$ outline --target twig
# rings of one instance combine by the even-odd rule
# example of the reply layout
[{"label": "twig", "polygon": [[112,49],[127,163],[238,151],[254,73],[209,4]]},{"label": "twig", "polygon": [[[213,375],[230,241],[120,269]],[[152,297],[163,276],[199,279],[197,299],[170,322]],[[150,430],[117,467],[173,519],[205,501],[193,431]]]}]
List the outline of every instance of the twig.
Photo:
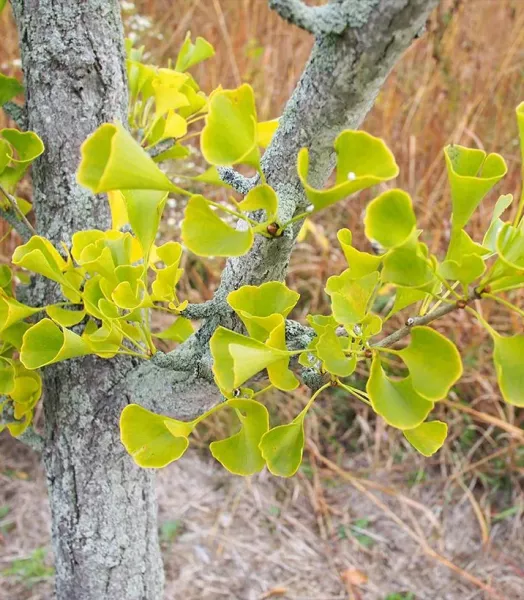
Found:
[{"label": "twig", "polygon": [[372,0],[365,2],[358,0],[341,0],[321,6],[307,6],[300,0],[269,0],[269,6],[279,14],[285,20],[317,36],[328,34],[342,34],[347,27],[355,28],[363,26],[367,21],[372,11],[380,0]]},{"label": "twig", "polygon": [[[25,242],[33,235],[37,235],[36,231],[20,209],[15,198],[10,194],[0,185],[0,191],[5,196],[14,212],[4,209],[1,210],[0,213],[13,227],[20,235]],[[17,214],[19,218],[16,217]]]},{"label": "twig", "polygon": [[223,182],[229,185],[236,191],[243,195],[247,195],[247,193],[257,185],[259,179],[258,175],[248,178],[239,173],[231,167],[219,167],[218,172],[220,177]]},{"label": "twig", "polygon": [[2,107],[4,111],[16,124],[21,130],[25,131],[27,128],[27,114],[25,106],[20,106],[20,105],[10,101],[7,101]]}]

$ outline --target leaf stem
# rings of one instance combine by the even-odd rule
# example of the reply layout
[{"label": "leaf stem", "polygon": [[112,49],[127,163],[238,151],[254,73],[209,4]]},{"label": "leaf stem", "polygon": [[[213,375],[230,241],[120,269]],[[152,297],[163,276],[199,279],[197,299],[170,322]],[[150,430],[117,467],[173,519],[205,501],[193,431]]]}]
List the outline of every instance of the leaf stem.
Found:
[{"label": "leaf stem", "polygon": [[370,406],[372,406],[370,400],[366,397],[365,393],[358,389],[348,385],[337,379],[338,384],[349,393],[365,403]]},{"label": "leaf stem", "polygon": [[488,293],[482,293],[482,297],[489,298],[503,305],[509,309],[513,311],[522,316],[524,316],[524,311],[516,306],[510,302],[501,297],[494,294]]}]

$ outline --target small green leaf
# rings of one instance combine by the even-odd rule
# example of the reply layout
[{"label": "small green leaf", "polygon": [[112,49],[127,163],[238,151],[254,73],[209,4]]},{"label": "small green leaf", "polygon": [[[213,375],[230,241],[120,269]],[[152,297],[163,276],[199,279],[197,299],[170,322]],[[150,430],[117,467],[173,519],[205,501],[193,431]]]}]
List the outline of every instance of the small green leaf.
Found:
[{"label": "small green leaf", "polygon": [[156,238],[160,222],[167,197],[167,193],[161,191],[136,189],[137,190],[126,190],[122,192],[123,197],[127,208],[127,213],[130,225],[141,245],[144,257],[147,257]]},{"label": "small green leaf", "polygon": [[187,194],[189,193],[172,184],[168,178],[158,167],[143,148],[138,144],[127,130],[120,124],[111,124],[107,123],[102,125],[86,139],[81,148],[81,160],[77,174],[78,183],[86,187],[95,193],[105,192],[113,190],[155,190]]},{"label": "small green leaf", "polygon": [[79,336],[68,329],[59,327],[52,321],[46,318],[42,320],[28,330],[24,335],[20,356],[20,360],[27,369],[36,369],[57,362],[85,355],[89,353],[89,349],[85,341]]},{"label": "small green leaf", "polygon": [[14,324],[27,318],[39,312],[41,309],[27,306],[19,302],[14,298],[10,298],[0,293],[0,330],[2,332]]},{"label": "small green leaf", "polygon": [[403,246],[391,250],[384,258],[384,264],[382,272],[382,281],[405,287],[421,288],[431,283],[434,279],[434,274],[429,266],[426,258],[417,247]]},{"label": "small green leaf", "polygon": [[257,144],[263,148],[266,148],[270,143],[278,127],[279,123],[278,119],[262,122],[257,123]]},{"label": "small green leaf", "polygon": [[278,207],[278,199],[274,190],[268,185],[264,184],[256,187],[249,191],[245,198],[238,206],[243,211],[250,212],[262,209],[266,211],[266,220],[275,220],[276,218]]},{"label": "small green leaf", "polygon": [[[105,323],[99,327],[91,320],[83,333],[82,337],[90,351],[100,357],[106,359],[113,358],[119,350],[121,346],[123,338],[122,331],[112,324]],[[121,327],[124,328],[124,323]]]},{"label": "small green leaf", "polygon": [[398,176],[399,170],[392,153],[382,140],[362,131],[345,130],[337,138],[334,145],[337,156],[337,162],[336,181],[334,186],[326,190],[316,189],[307,183],[309,168],[309,152],[307,148],[301,149],[298,155],[297,167],[298,175],[308,198],[316,210],[326,207],[356,192],[370,187]]},{"label": "small green leaf", "polygon": [[479,255],[465,255],[459,262],[452,260],[444,260],[439,266],[439,272],[442,277],[449,280],[458,280],[465,288],[474,281],[478,279],[484,272],[486,268],[484,260]]},{"label": "small green leaf", "polygon": [[268,412],[264,405],[254,400],[237,398],[228,400],[225,404],[234,409],[241,424],[241,430],[234,435],[223,440],[215,441],[210,444],[210,450],[213,456],[217,460],[229,471],[238,475],[248,476],[260,471],[265,465],[259,446],[262,436],[269,430],[269,417]]},{"label": "small green leaf", "polygon": [[436,420],[437,421],[426,422],[413,429],[405,430],[403,433],[408,442],[419,452],[424,456],[429,457],[436,453],[442,446],[447,436],[448,427],[446,423]]},{"label": "small green leaf", "polygon": [[507,403],[520,407],[524,407],[524,335],[515,335],[511,337],[507,337],[496,335],[494,338],[494,349],[493,358],[497,374],[498,383],[504,399]]},{"label": "small green leaf", "polygon": [[441,334],[430,327],[419,326],[411,328],[411,340],[408,346],[398,352],[410,371],[412,385],[416,392],[429,400],[437,401],[443,398],[448,394],[450,389],[462,375],[463,369],[460,355],[455,345]]},{"label": "small green leaf", "polygon": [[265,343],[269,334],[278,323],[271,317],[276,314],[287,317],[298,301],[300,295],[288,288],[285,284],[275,281],[271,281],[258,286],[243,286],[237,290],[230,293],[227,298],[228,303],[238,315],[246,327],[250,336]]},{"label": "small green leaf", "polygon": [[500,217],[511,204],[513,201],[513,194],[508,194],[506,195],[501,195],[495,205],[490,225],[483,239],[482,246],[496,253],[496,243],[498,235],[504,224],[504,223]]},{"label": "small green leaf", "polygon": [[13,391],[15,384],[15,370],[11,361],[4,358],[0,356],[0,394],[5,395],[9,395]]},{"label": "small green leaf", "polygon": [[41,397],[42,389],[42,379],[38,372],[28,370],[19,363],[15,367],[15,383],[14,388],[10,393],[11,398],[15,403],[15,418],[19,418],[24,415],[33,408]]},{"label": "small green leaf", "polygon": [[283,358],[287,358],[287,353],[268,346],[258,341],[218,326],[211,338],[210,347],[213,358],[213,372],[220,388],[229,392],[237,388],[257,373]]},{"label": "small green leaf", "polygon": [[411,197],[405,192],[399,189],[393,189],[383,193],[368,204],[364,221],[365,225],[365,231],[367,238],[378,242],[385,248],[391,248],[400,246],[412,235],[416,226],[416,218],[413,209]]},{"label": "small green leaf", "polygon": [[[7,102],[19,94],[23,93],[24,88],[19,82],[16,78],[9,77],[4,75],[0,73],[0,106],[4,105]],[[7,1],[8,0],[1,0],[0,7],[0,12]]]},{"label": "small green leaf", "polygon": [[502,227],[497,237],[496,248],[499,255],[500,259],[506,266],[519,271],[524,270],[524,229],[522,226],[514,227],[509,223],[505,223]]},{"label": "small green leaf", "polygon": [[316,344],[317,357],[323,361],[323,368],[330,373],[342,377],[346,377],[352,374],[355,370],[357,361],[355,355],[347,356],[344,352],[347,346],[347,338],[338,337],[333,329],[326,328],[326,331],[319,338]]},{"label": "small green leaf", "polygon": [[366,388],[374,409],[376,413],[383,417],[388,424],[402,430],[415,428],[423,422],[435,405],[417,393],[413,387],[411,377],[406,378],[398,381],[394,381],[387,377],[383,370],[379,356],[375,355],[373,359],[370,375]]},{"label": "small green leaf", "polygon": [[183,455],[189,444],[187,437],[189,431],[184,435],[176,436],[168,429],[167,424],[174,420],[153,413],[135,404],[130,404],[123,409],[120,419],[121,442],[138,466],[148,468],[161,468],[178,459]]},{"label": "small green leaf", "polygon": [[333,276],[328,279],[325,291],[331,298],[333,316],[338,323],[351,326],[363,320],[370,309],[370,302],[379,279],[379,272],[373,272],[363,277],[355,279],[350,268],[338,276]]},{"label": "small green leaf", "polygon": [[155,163],[162,162],[168,160],[178,160],[187,158],[191,154],[190,150],[186,147],[179,144],[174,144],[171,148],[161,153],[156,155],[153,159]]},{"label": "small green leaf", "polygon": [[378,270],[382,257],[359,251],[352,246],[352,232],[348,229],[342,229],[337,232],[337,237],[340,244],[353,277],[359,278]]},{"label": "small green leaf", "polygon": [[290,424],[278,426],[269,430],[262,438],[259,446],[261,453],[267,464],[268,469],[273,475],[285,477],[290,477],[296,473],[302,461],[303,450],[304,446],[304,418],[305,414],[301,413]]},{"label": "small green leaf", "polygon": [[209,112],[206,118],[206,124],[201,134],[201,147],[202,153],[207,162],[216,166],[231,166],[235,164],[245,164],[260,169],[260,157],[257,142],[257,121],[254,94],[253,89],[247,83],[234,90],[225,90],[214,93],[210,99],[209,106]]},{"label": "small green leaf", "polygon": [[498,154],[493,153],[488,155],[482,150],[472,149],[457,145],[449,145],[444,150],[446,163],[451,189],[453,211],[452,218],[453,228],[460,229],[465,226],[482,200],[495,184],[503,178],[507,172],[507,167],[503,158]]},{"label": "small green leaf", "polygon": [[427,294],[426,291],[413,288],[405,288],[398,285],[395,289],[395,300],[391,309],[386,318],[386,321],[405,308],[425,299]]},{"label": "small green leaf", "polygon": [[0,132],[4,139],[8,141],[11,146],[16,150],[17,156],[12,156],[11,161],[25,165],[30,163],[43,153],[45,149],[42,141],[37,134],[31,131],[24,132],[14,129],[4,129]]},{"label": "small green leaf", "polygon": [[45,276],[49,279],[62,283],[64,282],[63,272],[67,269],[67,264],[58,252],[48,240],[39,236],[34,236],[25,244],[17,247],[13,253],[12,262],[16,265]]},{"label": "small green leaf", "polygon": [[194,45],[191,40],[191,33],[188,32],[178,55],[175,67],[175,70],[182,72],[186,71],[195,65],[215,55],[214,47],[202,37],[197,37]]},{"label": "small green leaf", "polygon": [[219,218],[206,201],[204,197],[199,195],[193,195],[187,205],[181,227],[183,241],[189,250],[200,256],[239,256],[248,252],[253,242],[253,231],[248,225],[246,230],[234,229]]},{"label": "small green leaf", "polygon": [[166,329],[161,332],[152,334],[155,338],[171,340],[182,343],[194,333],[193,327],[190,320],[183,317],[178,317],[175,322]]},{"label": "small green leaf", "polygon": [[85,310],[69,310],[57,305],[50,305],[45,308],[47,313],[50,318],[63,327],[71,327],[81,322],[86,314]]}]

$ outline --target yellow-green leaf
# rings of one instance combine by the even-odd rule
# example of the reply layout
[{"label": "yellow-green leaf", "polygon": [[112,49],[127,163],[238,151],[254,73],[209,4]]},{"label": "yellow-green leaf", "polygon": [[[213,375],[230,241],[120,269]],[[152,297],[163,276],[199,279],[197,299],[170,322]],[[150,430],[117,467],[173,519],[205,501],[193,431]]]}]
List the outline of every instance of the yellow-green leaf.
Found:
[{"label": "yellow-green leaf", "polygon": [[126,206],[130,225],[141,245],[144,257],[147,257],[158,232],[160,222],[167,197],[167,193],[154,190],[127,190],[122,192]]},{"label": "yellow-green leaf", "polygon": [[191,42],[191,33],[188,32],[178,55],[175,67],[175,70],[183,72],[189,69],[193,66],[215,55],[214,47],[202,37],[197,37],[194,44]]},{"label": "yellow-green leaf", "polygon": [[383,193],[368,204],[364,221],[366,236],[371,240],[377,241],[385,248],[391,248],[400,246],[412,235],[416,226],[416,219],[411,198],[407,193],[399,189],[393,189]]},{"label": "yellow-green leaf", "polygon": [[262,122],[257,123],[257,144],[263,148],[266,148],[270,143],[278,127],[279,123],[279,119],[276,119],[268,121]]},{"label": "yellow-green leaf", "polygon": [[[0,106],[1,106],[16,96],[24,91],[24,88],[19,82],[16,78],[9,77],[4,75],[0,73]],[[2,2],[0,5],[0,12],[5,4],[7,0],[2,0]]]},{"label": "yellow-green leaf", "polygon": [[209,106],[209,112],[206,118],[206,123],[201,135],[201,147],[202,153],[207,162],[216,166],[230,166],[236,164],[247,164],[260,169],[260,157],[257,142],[257,121],[254,94],[253,89],[247,83],[234,90],[225,90],[214,93],[210,99]]},{"label": "yellow-green leaf", "polygon": [[352,246],[352,232],[348,229],[342,229],[337,232],[337,237],[340,244],[353,277],[359,278],[378,270],[382,257],[373,255],[369,253],[359,251]]},{"label": "yellow-green leaf", "polygon": [[330,295],[333,315],[337,322],[342,324],[351,326],[363,320],[370,309],[370,302],[379,279],[379,272],[373,272],[360,278],[354,278],[350,268],[338,276],[333,276],[329,278],[325,289],[327,294]]},{"label": "yellow-green leaf", "polygon": [[333,329],[326,328],[326,331],[320,336],[316,345],[317,357],[323,361],[323,368],[330,373],[342,377],[346,377],[352,374],[355,370],[357,361],[355,355],[349,356],[343,352],[347,347],[347,338],[338,337]]},{"label": "yellow-green leaf", "polygon": [[265,210],[267,220],[275,220],[276,218],[278,207],[278,199],[274,190],[268,185],[264,184],[256,187],[249,191],[245,198],[238,206],[242,210],[248,212],[255,211],[261,209]]},{"label": "yellow-green leaf", "polygon": [[387,377],[381,365],[380,358],[376,354],[373,359],[370,375],[366,388],[374,409],[376,413],[383,417],[388,424],[401,430],[412,429],[421,424],[426,418],[434,406],[433,402],[428,400],[417,393],[413,387],[411,377],[395,381]]},{"label": "yellow-green leaf", "polygon": [[41,309],[27,306],[19,302],[14,298],[8,297],[0,293],[0,330],[2,332],[14,324],[27,318],[39,312]]},{"label": "yellow-green leaf", "polygon": [[448,428],[446,423],[437,420],[423,423],[417,427],[403,432],[404,436],[413,447],[424,456],[430,457],[441,448],[447,436],[447,432]]},{"label": "yellow-green leaf", "polygon": [[155,190],[188,194],[184,190],[173,184],[169,179],[159,168],[147,153],[121,124],[111,124],[107,123],[102,125],[81,145],[81,160],[77,175],[78,182],[95,193],[105,192],[113,190]]},{"label": "yellow-green leaf", "polygon": [[507,403],[520,407],[524,407],[524,335],[516,335],[509,337],[494,335],[494,349],[493,358],[497,374],[498,383],[504,399]]},{"label": "yellow-green leaf", "polygon": [[183,317],[178,317],[175,322],[166,329],[158,333],[153,333],[153,336],[160,339],[166,339],[182,343],[193,334],[194,330],[190,320]]},{"label": "yellow-green leaf", "polygon": [[447,169],[451,190],[453,211],[452,218],[453,228],[460,229],[465,226],[484,197],[496,183],[505,176],[507,169],[504,159],[498,154],[494,153],[487,155],[483,150],[467,148],[459,145],[448,145],[444,150]]},{"label": "yellow-green leaf", "polygon": [[46,318],[42,320],[28,330],[24,335],[20,356],[21,363],[28,369],[35,369],[64,360],[85,355],[89,353],[89,349],[85,341],[79,336],[68,329],[59,327],[52,321]]},{"label": "yellow-green leaf", "polygon": [[261,470],[265,464],[259,446],[262,436],[269,430],[269,414],[264,405],[254,400],[237,398],[228,400],[225,404],[234,409],[241,425],[240,431],[232,436],[220,441],[215,441],[210,444],[210,450],[213,456],[217,460],[229,471],[235,474],[245,476],[251,475]]},{"label": "yellow-green leaf", "polygon": [[274,475],[284,477],[290,477],[295,474],[300,466],[302,459],[304,444],[304,415],[302,412],[289,424],[278,426],[269,430],[262,438],[259,446],[261,453],[267,464],[269,471]]},{"label": "yellow-green leaf", "polygon": [[463,369],[460,355],[455,345],[440,333],[430,327],[419,326],[411,328],[411,339],[409,345],[398,353],[407,366],[410,372],[412,385],[416,392],[429,400],[437,401],[443,398],[448,394],[450,389],[462,376]]},{"label": "yellow-green leaf", "polygon": [[181,227],[183,241],[189,250],[200,256],[239,256],[244,254],[251,248],[253,241],[253,231],[248,225],[246,230],[234,229],[219,218],[206,201],[204,197],[199,195],[193,195],[187,205]]},{"label": "yellow-green leaf", "polygon": [[49,240],[39,236],[34,236],[25,244],[17,247],[13,253],[12,262],[16,265],[42,275],[52,280],[62,283],[64,282],[63,272],[67,269],[67,263],[53,246]]},{"label": "yellow-green leaf", "polygon": [[392,179],[398,175],[399,170],[392,153],[382,140],[362,131],[345,130],[335,140],[335,150],[337,157],[336,181],[334,186],[326,190],[317,189],[308,184],[309,162],[309,152],[307,148],[301,149],[298,155],[297,171],[308,198],[316,210],[326,207],[356,192],[373,186],[379,183]]},{"label": "yellow-green leaf", "polygon": [[61,326],[66,327],[71,327],[81,322],[86,314],[85,310],[69,310],[57,305],[50,305],[45,308],[48,316]]}]

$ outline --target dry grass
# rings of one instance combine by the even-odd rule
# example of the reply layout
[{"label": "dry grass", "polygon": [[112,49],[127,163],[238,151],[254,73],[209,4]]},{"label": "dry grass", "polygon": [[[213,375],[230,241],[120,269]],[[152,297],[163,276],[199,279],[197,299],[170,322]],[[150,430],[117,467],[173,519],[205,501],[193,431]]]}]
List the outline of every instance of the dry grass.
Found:
[{"label": "dry grass", "polygon": [[[491,364],[489,343],[483,331],[464,312],[449,317],[441,326],[462,349],[466,370],[462,383],[437,410],[450,426],[450,438],[444,449],[433,459],[417,458],[400,436],[363,407],[334,392],[325,395],[308,419],[308,437],[320,455],[311,450],[297,479],[278,482],[264,474],[247,482],[227,476],[212,464],[193,455],[161,474],[160,503],[163,521],[182,520],[182,532],[166,550],[169,598],[236,598],[247,600],[274,597],[323,600],[338,598],[379,600],[396,591],[414,591],[416,599],[490,598],[490,591],[507,600],[523,598],[522,537],[524,455],[522,441],[523,412],[502,403]],[[384,138],[393,150],[402,171],[396,183],[412,194],[425,241],[435,253],[446,248],[450,205],[441,147],[452,141],[502,153],[510,166],[507,178],[483,204],[471,225],[470,233],[478,241],[487,226],[494,201],[501,192],[519,194],[519,157],[514,108],[524,97],[524,3],[520,0],[446,0],[428,24],[429,33],[409,50],[389,78],[363,128]],[[266,0],[142,0],[127,15],[127,25],[151,51],[151,60],[164,63],[174,57],[187,29],[210,40],[218,50],[215,59],[197,69],[195,75],[207,91],[219,84],[229,88],[246,79],[256,88],[260,118],[278,117],[311,51],[311,38],[269,12]],[[329,310],[323,288],[327,277],[346,268],[336,242],[336,230],[350,226],[360,247],[367,247],[360,220],[368,195],[334,206],[315,219],[315,230],[297,247],[289,272],[288,284],[303,294],[295,318]],[[15,557],[27,555],[32,548],[47,544],[42,476],[25,454],[2,440],[0,504],[12,506],[14,526],[0,536],[1,569]],[[187,257],[184,295],[194,301],[210,298],[218,282],[222,263]],[[7,15],[1,16],[0,53],[3,71],[19,76],[15,33]],[[304,404],[305,392],[268,399],[273,419],[290,420]],[[501,332],[522,329],[522,320],[489,303],[481,308]],[[32,591],[8,578],[5,599],[49,599],[49,585],[40,583]],[[231,423],[219,417],[199,432],[199,444],[227,433]],[[350,531],[355,519],[369,519],[371,548],[362,546]],[[7,261],[15,240],[3,245],[3,260]],[[17,478],[16,471],[29,472],[33,482]],[[414,502],[424,503],[426,512],[412,506]],[[138,19],[136,14],[148,16],[150,24]],[[453,563],[445,568],[438,556]],[[376,493],[381,505],[370,499]]]}]

